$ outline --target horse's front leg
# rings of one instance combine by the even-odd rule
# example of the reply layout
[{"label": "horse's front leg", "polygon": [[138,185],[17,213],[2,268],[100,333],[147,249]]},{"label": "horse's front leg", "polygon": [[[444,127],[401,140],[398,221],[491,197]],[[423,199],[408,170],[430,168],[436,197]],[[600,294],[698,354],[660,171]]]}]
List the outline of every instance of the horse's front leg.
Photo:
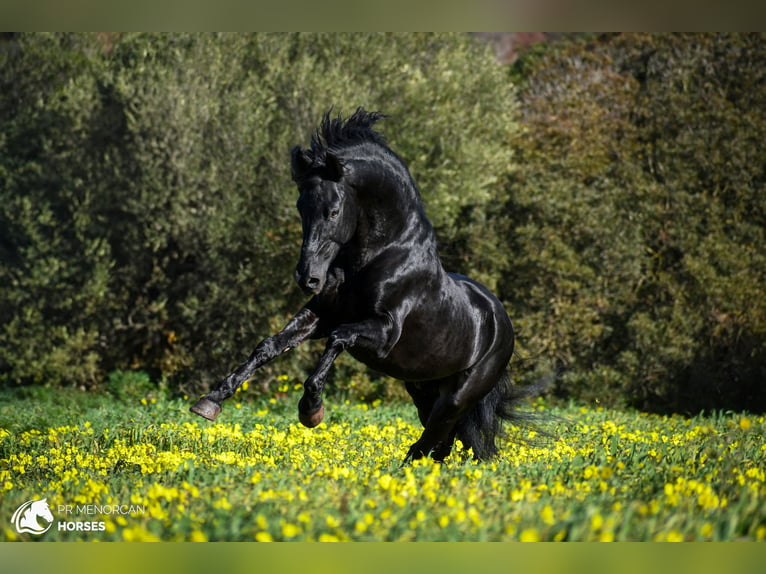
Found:
[{"label": "horse's front leg", "polygon": [[280,354],[297,346],[309,338],[316,332],[319,321],[319,317],[312,311],[305,306],[294,318],[290,320],[283,330],[259,343],[248,359],[244,362],[234,371],[220,381],[211,392],[198,400],[190,411],[210,420],[215,420],[221,411],[221,403],[233,395],[238,387],[252,376],[256,369]]},{"label": "horse's front leg", "polygon": [[356,346],[360,346],[386,353],[390,350],[392,337],[397,340],[401,330],[392,326],[391,322],[387,322],[376,319],[338,326],[330,335],[326,347],[313,372],[304,384],[304,393],[298,405],[300,423],[312,429],[322,421],[324,414],[322,395],[325,380],[334,361],[345,349]]}]

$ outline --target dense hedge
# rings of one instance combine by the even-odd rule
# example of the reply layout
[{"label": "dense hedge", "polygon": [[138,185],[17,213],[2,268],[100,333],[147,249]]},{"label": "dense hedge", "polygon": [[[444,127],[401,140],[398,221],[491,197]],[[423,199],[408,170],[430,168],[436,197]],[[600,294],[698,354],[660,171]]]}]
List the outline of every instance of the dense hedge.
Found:
[{"label": "dense hedge", "polygon": [[[287,154],[291,145],[304,144],[329,106],[348,114],[360,104],[392,115],[381,126],[394,149],[409,163],[437,229],[445,265],[483,281],[499,292],[516,324],[523,361],[513,370],[519,379],[535,380],[556,367],[565,369],[554,390],[558,396],[658,410],[766,409],[766,204],[763,144],[766,139],[766,40],[763,34],[603,35],[547,46],[519,60],[513,69],[496,64],[486,49],[466,35],[192,34],[30,34],[3,39],[0,49],[0,382],[100,386],[114,370],[143,370],[185,392],[199,391],[242,359],[259,339],[277,329],[304,300],[290,279],[301,241]],[[312,346],[277,361],[256,380],[267,387],[283,372],[299,380],[318,347]],[[364,394],[384,392],[345,355],[334,372]]]},{"label": "dense hedge", "polygon": [[525,135],[514,142],[520,169],[515,173],[508,213],[516,266],[501,282],[503,294],[520,313],[522,337],[530,355],[548,358],[568,371],[558,384],[558,394],[654,409],[689,410],[723,408],[763,410],[766,406],[766,167],[764,152],[766,137],[766,38],[762,35],[625,35],[596,37],[528,57],[524,65],[521,117]]},{"label": "dense hedge", "polygon": [[[349,115],[359,104],[391,115],[381,126],[394,148],[409,162],[444,245],[445,261],[492,283],[503,238],[486,231],[485,219],[504,192],[504,175],[512,162],[509,143],[516,130],[513,91],[486,47],[465,35],[183,34],[155,35],[32,34],[16,36],[0,45],[0,278],[0,378],[3,382],[100,385],[112,370],[146,370],[155,378],[164,376],[190,392],[206,386],[245,357],[257,341],[279,327],[304,301],[291,282],[300,242],[300,222],[294,207],[296,192],[289,175],[289,147],[305,144],[327,108]],[[304,352],[258,377],[265,385],[286,370],[298,376]]]}]

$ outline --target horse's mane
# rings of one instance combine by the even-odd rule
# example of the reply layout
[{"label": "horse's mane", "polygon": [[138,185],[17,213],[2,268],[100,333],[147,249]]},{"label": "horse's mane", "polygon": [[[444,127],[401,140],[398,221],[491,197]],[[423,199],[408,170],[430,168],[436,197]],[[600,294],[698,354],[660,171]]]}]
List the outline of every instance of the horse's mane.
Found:
[{"label": "horse's mane", "polygon": [[322,161],[327,150],[333,150],[361,143],[367,142],[385,145],[385,139],[381,134],[372,129],[372,126],[380,120],[386,118],[385,114],[378,112],[369,112],[360,106],[355,112],[344,121],[341,115],[331,118],[332,108],[324,114],[321,124],[312,136],[311,143],[311,151],[315,161]]}]

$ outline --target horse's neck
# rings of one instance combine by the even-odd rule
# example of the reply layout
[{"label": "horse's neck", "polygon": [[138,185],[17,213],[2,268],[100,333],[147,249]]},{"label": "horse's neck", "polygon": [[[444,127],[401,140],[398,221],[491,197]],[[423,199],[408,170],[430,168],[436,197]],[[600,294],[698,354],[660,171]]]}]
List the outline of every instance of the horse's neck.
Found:
[{"label": "horse's neck", "polygon": [[432,259],[438,261],[439,257],[436,248],[436,241],[432,226],[425,215],[421,207],[408,213],[401,213],[395,214],[376,212],[371,213],[363,212],[358,225],[355,237],[347,247],[352,267],[363,268],[370,264],[384,254],[393,250],[399,250],[403,247],[413,254],[417,249],[421,254],[425,251],[432,251]]},{"label": "horse's neck", "polygon": [[418,246],[427,250],[432,250],[436,258],[436,242],[432,226],[425,214],[418,190],[407,168],[393,152],[375,148],[373,156],[365,157],[349,158],[354,173],[352,185],[355,189],[360,211],[358,226],[352,249],[355,253],[355,258],[364,264],[390,248],[403,245]]}]

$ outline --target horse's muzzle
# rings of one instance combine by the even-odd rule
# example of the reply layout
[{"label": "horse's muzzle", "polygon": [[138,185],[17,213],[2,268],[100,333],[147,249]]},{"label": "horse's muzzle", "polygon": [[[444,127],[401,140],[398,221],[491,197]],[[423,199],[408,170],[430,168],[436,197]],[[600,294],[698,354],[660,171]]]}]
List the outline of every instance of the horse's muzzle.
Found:
[{"label": "horse's muzzle", "polygon": [[304,293],[304,294],[309,295],[317,294],[321,291],[323,284],[322,280],[309,272],[303,273],[296,269],[294,277],[299,286]]}]

